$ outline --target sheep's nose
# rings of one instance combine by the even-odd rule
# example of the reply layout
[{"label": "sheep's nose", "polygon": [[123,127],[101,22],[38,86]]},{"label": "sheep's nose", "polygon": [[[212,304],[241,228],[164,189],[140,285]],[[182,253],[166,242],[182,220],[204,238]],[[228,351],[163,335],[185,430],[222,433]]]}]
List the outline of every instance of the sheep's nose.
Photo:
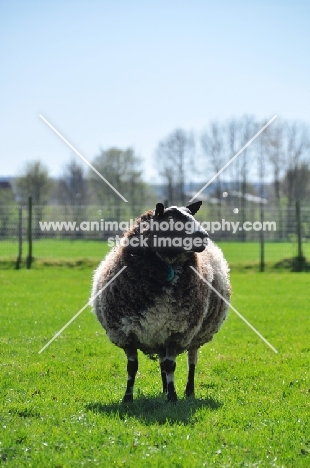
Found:
[{"label": "sheep's nose", "polygon": [[196,236],[202,239],[208,239],[209,237],[208,232],[201,227],[201,228],[197,230],[194,232],[194,236]]},{"label": "sheep's nose", "polygon": [[[207,232],[203,230],[199,230],[199,231],[194,232],[193,236],[194,238],[193,246],[194,246],[193,250],[196,252],[202,252],[206,247],[208,242],[209,236]],[[196,246],[195,243],[195,239],[198,239],[198,241],[196,241]]]},{"label": "sheep's nose", "polygon": [[205,231],[199,231],[198,233],[201,237],[203,239],[208,239],[209,237],[208,233]]}]

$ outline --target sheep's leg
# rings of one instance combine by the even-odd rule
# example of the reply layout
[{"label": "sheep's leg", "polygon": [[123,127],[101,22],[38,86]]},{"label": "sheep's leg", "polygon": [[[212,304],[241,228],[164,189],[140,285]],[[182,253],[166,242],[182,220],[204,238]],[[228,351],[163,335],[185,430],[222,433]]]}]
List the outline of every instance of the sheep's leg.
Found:
[{"label": "sheep's leg", "polygon": [[174,384],[174,374],[176,366],[176,353],[173,344],[170,344],[166,350],[166,354],[161,364],[161,370],[166,374],[166,378],[167,400],[173,402],[177,401],[177,396]]},{"label": "sheep's leg", "polygon": [[161,376],[162,382],[163,394],[167,394],[167,380],[166,373],[164,369],[164,361],[165,357],[164,355],[160,355],[159,358],[160,364]]},{"label": "sheep's leg", "polygon": [[130,346],[124,349],[124,350],[127,356],[127,371],[128,375],[127,382],[127,386],[125,394],[123,398],[123,402],[132,402],[133,400],[133,392],[135,379],[138,368],[138,357],[137,350],[134,346]]},{"label": "sheep's leg", "polygon": [[189,350],[188,351],[188,375],[187,384],[185,390],[185,395],[188,397],[194,395],[194,383],[195,369],[197,362],[198,350],[196,349],[191,349]]}]

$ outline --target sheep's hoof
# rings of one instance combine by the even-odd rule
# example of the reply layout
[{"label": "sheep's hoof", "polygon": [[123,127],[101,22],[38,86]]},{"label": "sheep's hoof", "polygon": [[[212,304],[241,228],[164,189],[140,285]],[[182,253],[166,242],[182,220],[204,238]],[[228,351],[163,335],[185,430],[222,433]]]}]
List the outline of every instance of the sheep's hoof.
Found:
[{"label": "sheep's hoof", "polygon": [[175,392],[171,394],[168,393],[167,396],[167,402],[172,403],[176,403],[178,399],[177,396],[177,395]]},{"label": "sheep's hoof", "polygon": [[122,402],[125,403],[133,402],[133,395],[131,394],[125,394],[123,398]]}]

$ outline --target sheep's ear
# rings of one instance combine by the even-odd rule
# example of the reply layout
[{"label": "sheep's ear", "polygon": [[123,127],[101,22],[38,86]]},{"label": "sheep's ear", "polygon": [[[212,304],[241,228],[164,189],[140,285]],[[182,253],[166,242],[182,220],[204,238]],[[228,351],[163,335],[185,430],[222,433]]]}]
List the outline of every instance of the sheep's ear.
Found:
[{"label": "sheep's ear", "polygon": [[163,216],[164,210],[164,205],[162,203],[158,203],[157,202],[156,207],[154,214],[155,217],[159,217]]},{"label": "sheep's ear", "polygon": [[200,207],[201,207],[202,203],[202,201],[198,201],[198,202],[193,203],[185,207],[188,209],[189,209],[192,215],[196,214]]}]

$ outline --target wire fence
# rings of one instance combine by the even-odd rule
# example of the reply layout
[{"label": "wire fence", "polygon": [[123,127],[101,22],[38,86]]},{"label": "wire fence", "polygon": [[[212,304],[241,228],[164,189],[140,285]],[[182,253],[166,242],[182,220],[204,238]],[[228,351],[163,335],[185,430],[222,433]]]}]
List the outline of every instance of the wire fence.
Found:
[{"label": "wire fence", "polygon": [[[10,261],[15,263],[17,268],[26,260],[31,263],[31,259],[58,258],[91,258],[99,261],[105,251],[102,247],[108,240],[111,245],[138,216],[146,210],[146,206],[136,206],[134,210],[124,204],[109,206],[36,206],[0,205],[0,262]],[[204,204],[195,216],[209,233],[211,239],[219,243],[231,263],[254,263],[279,262],[291,258],[310,257],[310,207],[295,205],[285,206],[249,204],[238,209],[228,203],[220,205]]]}]

